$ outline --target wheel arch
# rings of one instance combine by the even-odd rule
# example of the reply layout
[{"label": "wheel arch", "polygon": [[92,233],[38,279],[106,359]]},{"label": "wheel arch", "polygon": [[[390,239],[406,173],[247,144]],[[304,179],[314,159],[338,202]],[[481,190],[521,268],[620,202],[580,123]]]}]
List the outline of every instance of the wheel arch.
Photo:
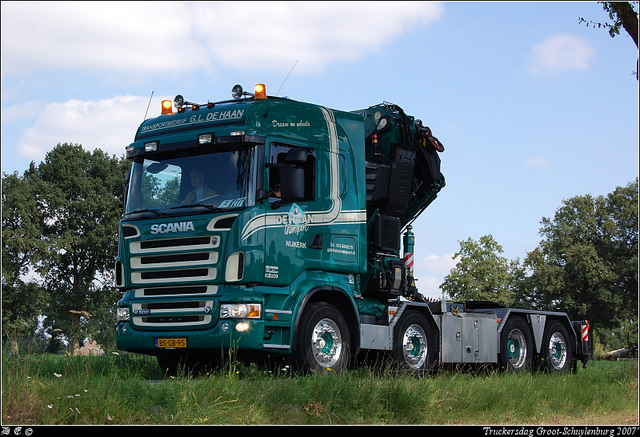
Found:
[{"label": "wheel arch", "polygon": [[438,355],[441,346],[440,343],[440,327],[427,304],[409,302],[405,302],[399,310],[398,317],[391,323],[395,333],[395,326],[402,320],[404,316],[412,311],[416,311],[424,316],[435,338],[435,350]]},{"label": "wheel arch", "polygon": [[360,346],[360,342],[358,312],[352,299],[346,291],[338,287],[330,286],[317,286],[308,291],[303,298],[297,310],[293,327],[292,340],[291,347],[293,351],[297,349],[300,322],[307,306],[311,303],[318,302],[324,302],[335,306],[344,318],[349,330],[350,345],[352,354],[357,352]]}]

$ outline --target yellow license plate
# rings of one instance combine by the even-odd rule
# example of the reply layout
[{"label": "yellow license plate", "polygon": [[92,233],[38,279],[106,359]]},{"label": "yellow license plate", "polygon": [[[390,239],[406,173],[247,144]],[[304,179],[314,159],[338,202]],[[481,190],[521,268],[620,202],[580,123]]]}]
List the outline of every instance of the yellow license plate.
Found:
[{"label": "yellow license plate", "polygon": [[187,338],[166,338],[164,339],[160,338],[156,340],[156,348],[187,348]]}]

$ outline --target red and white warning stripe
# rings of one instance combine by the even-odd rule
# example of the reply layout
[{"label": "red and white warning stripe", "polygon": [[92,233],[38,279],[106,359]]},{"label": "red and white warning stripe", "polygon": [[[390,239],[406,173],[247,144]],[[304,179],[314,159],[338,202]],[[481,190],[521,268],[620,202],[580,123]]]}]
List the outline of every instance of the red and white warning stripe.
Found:
[{"label": "red and white warning stripe", "polygon": [[406,255],[405,253],[404,261],[405,269],[412,274],[413,274],[414,262],[414,254],[412,253],[407,253]]},{"label": "red and white warning stripe", "polygon": [[588,329],[589,331],[589,325],[587,324],[583,324],[582,327],[582,341],[584,342],[588,340],[588,336],[589,334]]}]

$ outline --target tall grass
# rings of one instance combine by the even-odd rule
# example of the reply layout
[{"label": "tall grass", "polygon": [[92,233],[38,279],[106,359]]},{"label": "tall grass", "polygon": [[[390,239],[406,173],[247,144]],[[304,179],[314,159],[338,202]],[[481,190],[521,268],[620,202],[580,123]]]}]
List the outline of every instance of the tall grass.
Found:
[{"label": "tall grass", "polygon": [[577,374],[528,374],[520,376],[489,371],[472,374],[448,371],[420,378],[392,372],[375,372],[362,368],[339,375],[325,374],[292,375],[285,369],[270,371],[256,367],[232,363],[222,370],[195,377],[183,374],[173,378],[164,377],[153,357],[131,354],[122,356],[70,357],[47,355],[30,355],[19,358],[3,356],[2,385],[2,424],[327,424],[638,424],[638,362],[590,362],[587,369],[580,368]]}]

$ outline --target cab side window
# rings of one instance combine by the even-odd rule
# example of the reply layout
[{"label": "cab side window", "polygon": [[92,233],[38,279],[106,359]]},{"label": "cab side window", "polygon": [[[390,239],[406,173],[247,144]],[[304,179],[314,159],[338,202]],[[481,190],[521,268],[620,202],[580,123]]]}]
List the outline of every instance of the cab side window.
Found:
[{"label": "cab side window", "polygon": [[315,175],[316,159],[314,150],[301,147],[291,146],[279,143],[272,143],[270,152],[269,173],[269,189],[271,197],[280,198],[283,202],[296,201],[311,201],[315,200]]}]

